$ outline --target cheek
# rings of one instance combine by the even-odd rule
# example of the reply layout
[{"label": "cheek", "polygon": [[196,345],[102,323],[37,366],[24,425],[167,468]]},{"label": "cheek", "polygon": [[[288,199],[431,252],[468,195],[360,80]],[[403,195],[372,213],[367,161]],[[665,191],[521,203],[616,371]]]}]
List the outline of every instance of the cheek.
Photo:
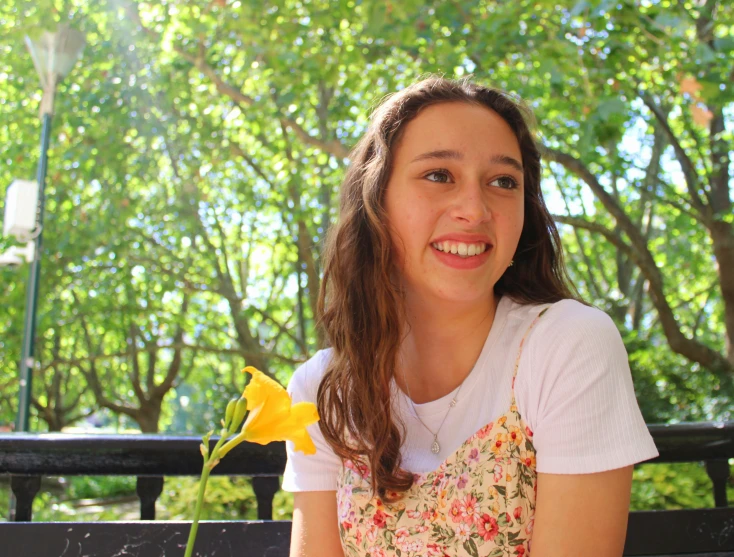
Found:
[{"label": "cheek", "polygon": [[515,234],[519,238],[524,226],[524,203],[520,203],[518,207],[515,209],[512,220],[512,227]]},{"label": "cheek", "polygon": [[504,237],[511,242],[518,242],[524,226],[524,211],[522,207],[513,207],[502,213],[497,213],[496,220],[498,231],[501,230]]},{"label": "cheek", "polygon": [[425,199],[419,196],[406,201],[399,212],[400,218],[395,227],[399,232],[407,246],[417,243],[423,243],[426,239],[423,237],[430,232],[428,229],[435,218],[435,212]]},{"label": "cheek", "polygon": [[515,222],[515,232],[518,240],[520,236],[524,227],[524,217],[523,213],[520,213],[519,217]]}]

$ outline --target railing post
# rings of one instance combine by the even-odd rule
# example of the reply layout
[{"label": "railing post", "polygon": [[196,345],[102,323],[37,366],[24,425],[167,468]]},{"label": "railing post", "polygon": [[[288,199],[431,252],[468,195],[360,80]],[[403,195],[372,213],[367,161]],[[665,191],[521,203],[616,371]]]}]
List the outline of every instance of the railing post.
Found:
[{"label": "railing post", "polygon": [[280,488],[278,476],[253,476],[252,481],[253,488],[257,501],[258,520],[273,520],[273,499],[275,494]]},{"label": "railing post", "polygon": [[28,522],[32,521],[32,509],[33,501],[40,488],[41,482],[41,476],[35,475],[19,475],[11,474],[11,489],[15,498],[15,504],[14,509],[11,509],[11,515],[9,520],[15,522]]},{"label": "railing post", "polygon": [[163,476],[137,476],[136,491],[140,501],[140,520],[155,520],[155,507],[156,501],[162,492],[164,481]]},{"label": "railing post", "polygon": [[727,458],[723,459],[715,459],[705,461],[706,466],[706,470],[713,483],[715,504],[716,507],[727,507],[728,505],[726,488],[730,474],[730,469]]}]

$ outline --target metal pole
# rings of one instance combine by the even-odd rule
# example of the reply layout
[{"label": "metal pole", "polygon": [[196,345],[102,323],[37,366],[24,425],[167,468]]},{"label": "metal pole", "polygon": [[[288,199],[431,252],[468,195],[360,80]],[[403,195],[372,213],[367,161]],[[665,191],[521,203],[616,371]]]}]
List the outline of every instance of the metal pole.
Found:
[{"label": "metal pole", "polygon": [[41,255],[45,198],[44,194],[52,114],[44,111],[42,118],[41,150],[37,176],[39,191],[36,224],[38,233],[35,239],[35,251],[34,258],[30,265],[27,287],[26,308],[24,332],[20,365],[20,382],[19,403],[16,424],[16,431],[23,432],[29,431],[29,415],[32,393],[32,376],[35,365],[34,355],[35,351],[36,315],[39,288],[41,264]]}]

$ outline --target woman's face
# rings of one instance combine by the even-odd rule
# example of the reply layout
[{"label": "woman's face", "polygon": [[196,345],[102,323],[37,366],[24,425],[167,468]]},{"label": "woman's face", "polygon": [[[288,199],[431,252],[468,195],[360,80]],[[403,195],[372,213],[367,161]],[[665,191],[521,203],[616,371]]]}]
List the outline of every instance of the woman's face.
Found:
[{"label": "woman's face", "polygon": [[425,301],[435,300],[465,302],[491,301],[494,286],[510,264],[517,247],[523,226],[524,206],[524,189],[521,151],[515,133],[498,114],[488,108],[461,102],[446,102],[424,108],[404,129],[400,141],[394,146],[392,171],[385,194],[385,206],[404,286],[410,299]]}]

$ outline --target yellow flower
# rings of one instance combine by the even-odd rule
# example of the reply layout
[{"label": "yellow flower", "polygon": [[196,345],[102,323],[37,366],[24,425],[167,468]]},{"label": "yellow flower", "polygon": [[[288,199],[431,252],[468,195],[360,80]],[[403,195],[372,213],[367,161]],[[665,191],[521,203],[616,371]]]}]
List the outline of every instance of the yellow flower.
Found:
[{"label": "yellow flower", "polygon": [[521,452],[520,459],[522,463],[526,466],[531,468],[535,468],[536,464],[536,458],[534,454],[530,452]]},{"label": "yellow flower", "polygon": [[494,501],[491,508],[491,512],[494,517],[499,517],[500,507],[497,501]]},{"label": "yellow flower", "polygon": [[509,442],[514,445],[519,446],[522,442],[524,437],[522,431],[519,427],[515,426],[510,426],[509,431]]},{"label": "yellow flower", "polygon": [[497,433],[492,443],[490,449],[496,454],[494,455],[499,455],[500,453],[505,451],[505,445],[507,442],[507,435],[504,433]]},{"label": "yellow flower", "polygon": [[295,449],[306,454],[315,454],[316,448],[307,431],[306,427],[318,421],[319,417],[315,403],[306,402],[292,403],[291,397],[281,385],[252,366],[248,366],[243,371],[251,374],[252,378],[242,394],[247,401],[247,409],[249,413],[240,433],[221,447],[220,457],[243,441],[247,441],[265,445],[271,442],[288,440],[294,443]]}]

